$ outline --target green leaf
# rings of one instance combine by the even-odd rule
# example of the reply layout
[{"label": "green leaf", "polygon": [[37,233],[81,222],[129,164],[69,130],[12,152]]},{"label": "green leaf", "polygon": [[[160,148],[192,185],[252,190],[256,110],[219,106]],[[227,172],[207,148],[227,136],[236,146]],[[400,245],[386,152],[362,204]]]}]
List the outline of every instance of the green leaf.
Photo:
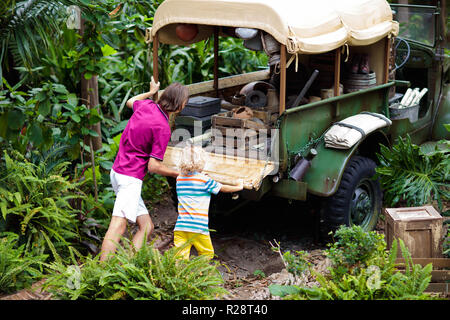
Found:
[{"label": "green leaf", "polygon": [[22,127],[25,121],[25,117],[23,113],[21,111],[17,110],[13,110],[7,113],[7,119],[8,127],[11,129],[18,129]]},{"label": "green leaf", "polygon": [[45,117],[50,113],[51,109],[51,105],[49,100],[46,100],[40,103],[39,104],[38,111],[41,115]]},{"label": "green leaf", "polygon": [[33,123],[30,128],[28,132],[29,132],[29,138],[34,144],[38,146],[38,145],[42,144],[43,140],[43,137],[42,130],[38,124],[37,123]]},{"label": "green leaf", "polygon": [[84,78],[87,80],[89,80],[93,77],[93,73],[89,72],[85,72],[84,74]]},{"label": "green leaf", "polygon": [[67,96],[67,101],[70,106],[75,107],[78,105],[78,99],[76,95],[77,94],[72,93]]},{"label": "green leaf", "polygon": [[36,99],[41,102],[42,101],[46,100],[47,98],[47,96],[45,92],[43,91],[41,91],[36,94]]},{"label": "green leaf", "polygon": [[116,50],[107,44],[105,45],[104,45],[101,49],[104,57],[112,55],[118,52],[116,51],[118,50]]},{"label": "green leaf", "polygon": [[269,286],[269,290],[272,295],[277,296],[283,297],[283,296],[295,294],[299,293],[300,289],[296,286],[290,285],[281,285],[273,284]]},{"label": "green leaf", "polygon": [[1,202],[3,203],[0,203],[0,208],[2,213],[3,219],[6,219],[7,211],[7,207],[5,202]]}]

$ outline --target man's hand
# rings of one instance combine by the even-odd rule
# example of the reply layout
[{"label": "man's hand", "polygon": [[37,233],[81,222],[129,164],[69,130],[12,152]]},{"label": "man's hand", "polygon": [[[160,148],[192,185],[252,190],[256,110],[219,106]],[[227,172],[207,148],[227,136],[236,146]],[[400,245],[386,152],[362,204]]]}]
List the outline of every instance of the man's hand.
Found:
[{"label": "man's hand", "polygon": [[135,101],[140,100],[148,99],[152,97],[153,97],[154,94],[158,92],[160,86],[160,82],[156,83],[154,80],[153,75],[151,78],[150,89],[150,91],[148,92],[137,95],[129,99],[128,100],[126,104],[127,107],[132,108]]},{"label": "man's hand", "polygon": [[160,83],[158,80],[157,84],[154,80],[153,76],[151,77],[150,88],[150,94],[153,95],[157,92],[158,92],[158,91],[160,87]]}]

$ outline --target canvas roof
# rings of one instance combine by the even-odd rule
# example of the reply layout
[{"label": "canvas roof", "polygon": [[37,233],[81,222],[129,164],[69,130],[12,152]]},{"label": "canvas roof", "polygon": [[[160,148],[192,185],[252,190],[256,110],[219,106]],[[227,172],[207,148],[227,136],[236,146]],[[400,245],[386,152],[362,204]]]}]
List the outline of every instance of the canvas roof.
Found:
[{"label": "canvas roof", "polygon": [[[151,35],[159,34],[159,39],[162,43],[184,45],[204,40],[212,35],[214,26],[242,27],[259,29],[268,32],[279,42],[286,45],[289,53],[321,53],[335,49],[345,44],[353,46],[368,45],[376,42],[388,35],[397,35],[399,30],[397,21],[393,21],[392,12],[386,0],[228,0],[165,0],[158,8],[155,14]],[[175,31],[176,23],[190,23],[199,25],[199,33],[191,42],[185,42],[177,38]]]}]

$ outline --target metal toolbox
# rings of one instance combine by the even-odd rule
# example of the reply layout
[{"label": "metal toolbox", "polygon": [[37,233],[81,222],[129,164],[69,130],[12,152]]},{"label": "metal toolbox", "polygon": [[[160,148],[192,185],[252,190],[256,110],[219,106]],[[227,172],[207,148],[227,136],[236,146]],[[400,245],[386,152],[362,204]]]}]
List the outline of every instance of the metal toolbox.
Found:
[{"label": "metal toolbox", "polygon": [[184,109],[180,113],[181,116],[187,116],[204,117],[212,115],[220,112],[220,99],[211,97],[203,96],[196,96],[190,98]]}]

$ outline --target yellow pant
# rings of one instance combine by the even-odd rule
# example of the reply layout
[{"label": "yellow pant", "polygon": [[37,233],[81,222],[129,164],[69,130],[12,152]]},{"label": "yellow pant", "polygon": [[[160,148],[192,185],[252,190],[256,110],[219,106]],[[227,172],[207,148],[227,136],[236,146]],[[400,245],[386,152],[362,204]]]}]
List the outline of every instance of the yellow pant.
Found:
[{"label": "yellow pant", "polygon": [[183,231],[174,231],[174,244],[176,248],[182,247],[178,254],[184,259],[189,260],[190,252],[192,245],[195,247],[199,255],[206,255],[211,260],[214,256],[214,251],[211,240],[210,236],[198,233],[189,232]]}]

